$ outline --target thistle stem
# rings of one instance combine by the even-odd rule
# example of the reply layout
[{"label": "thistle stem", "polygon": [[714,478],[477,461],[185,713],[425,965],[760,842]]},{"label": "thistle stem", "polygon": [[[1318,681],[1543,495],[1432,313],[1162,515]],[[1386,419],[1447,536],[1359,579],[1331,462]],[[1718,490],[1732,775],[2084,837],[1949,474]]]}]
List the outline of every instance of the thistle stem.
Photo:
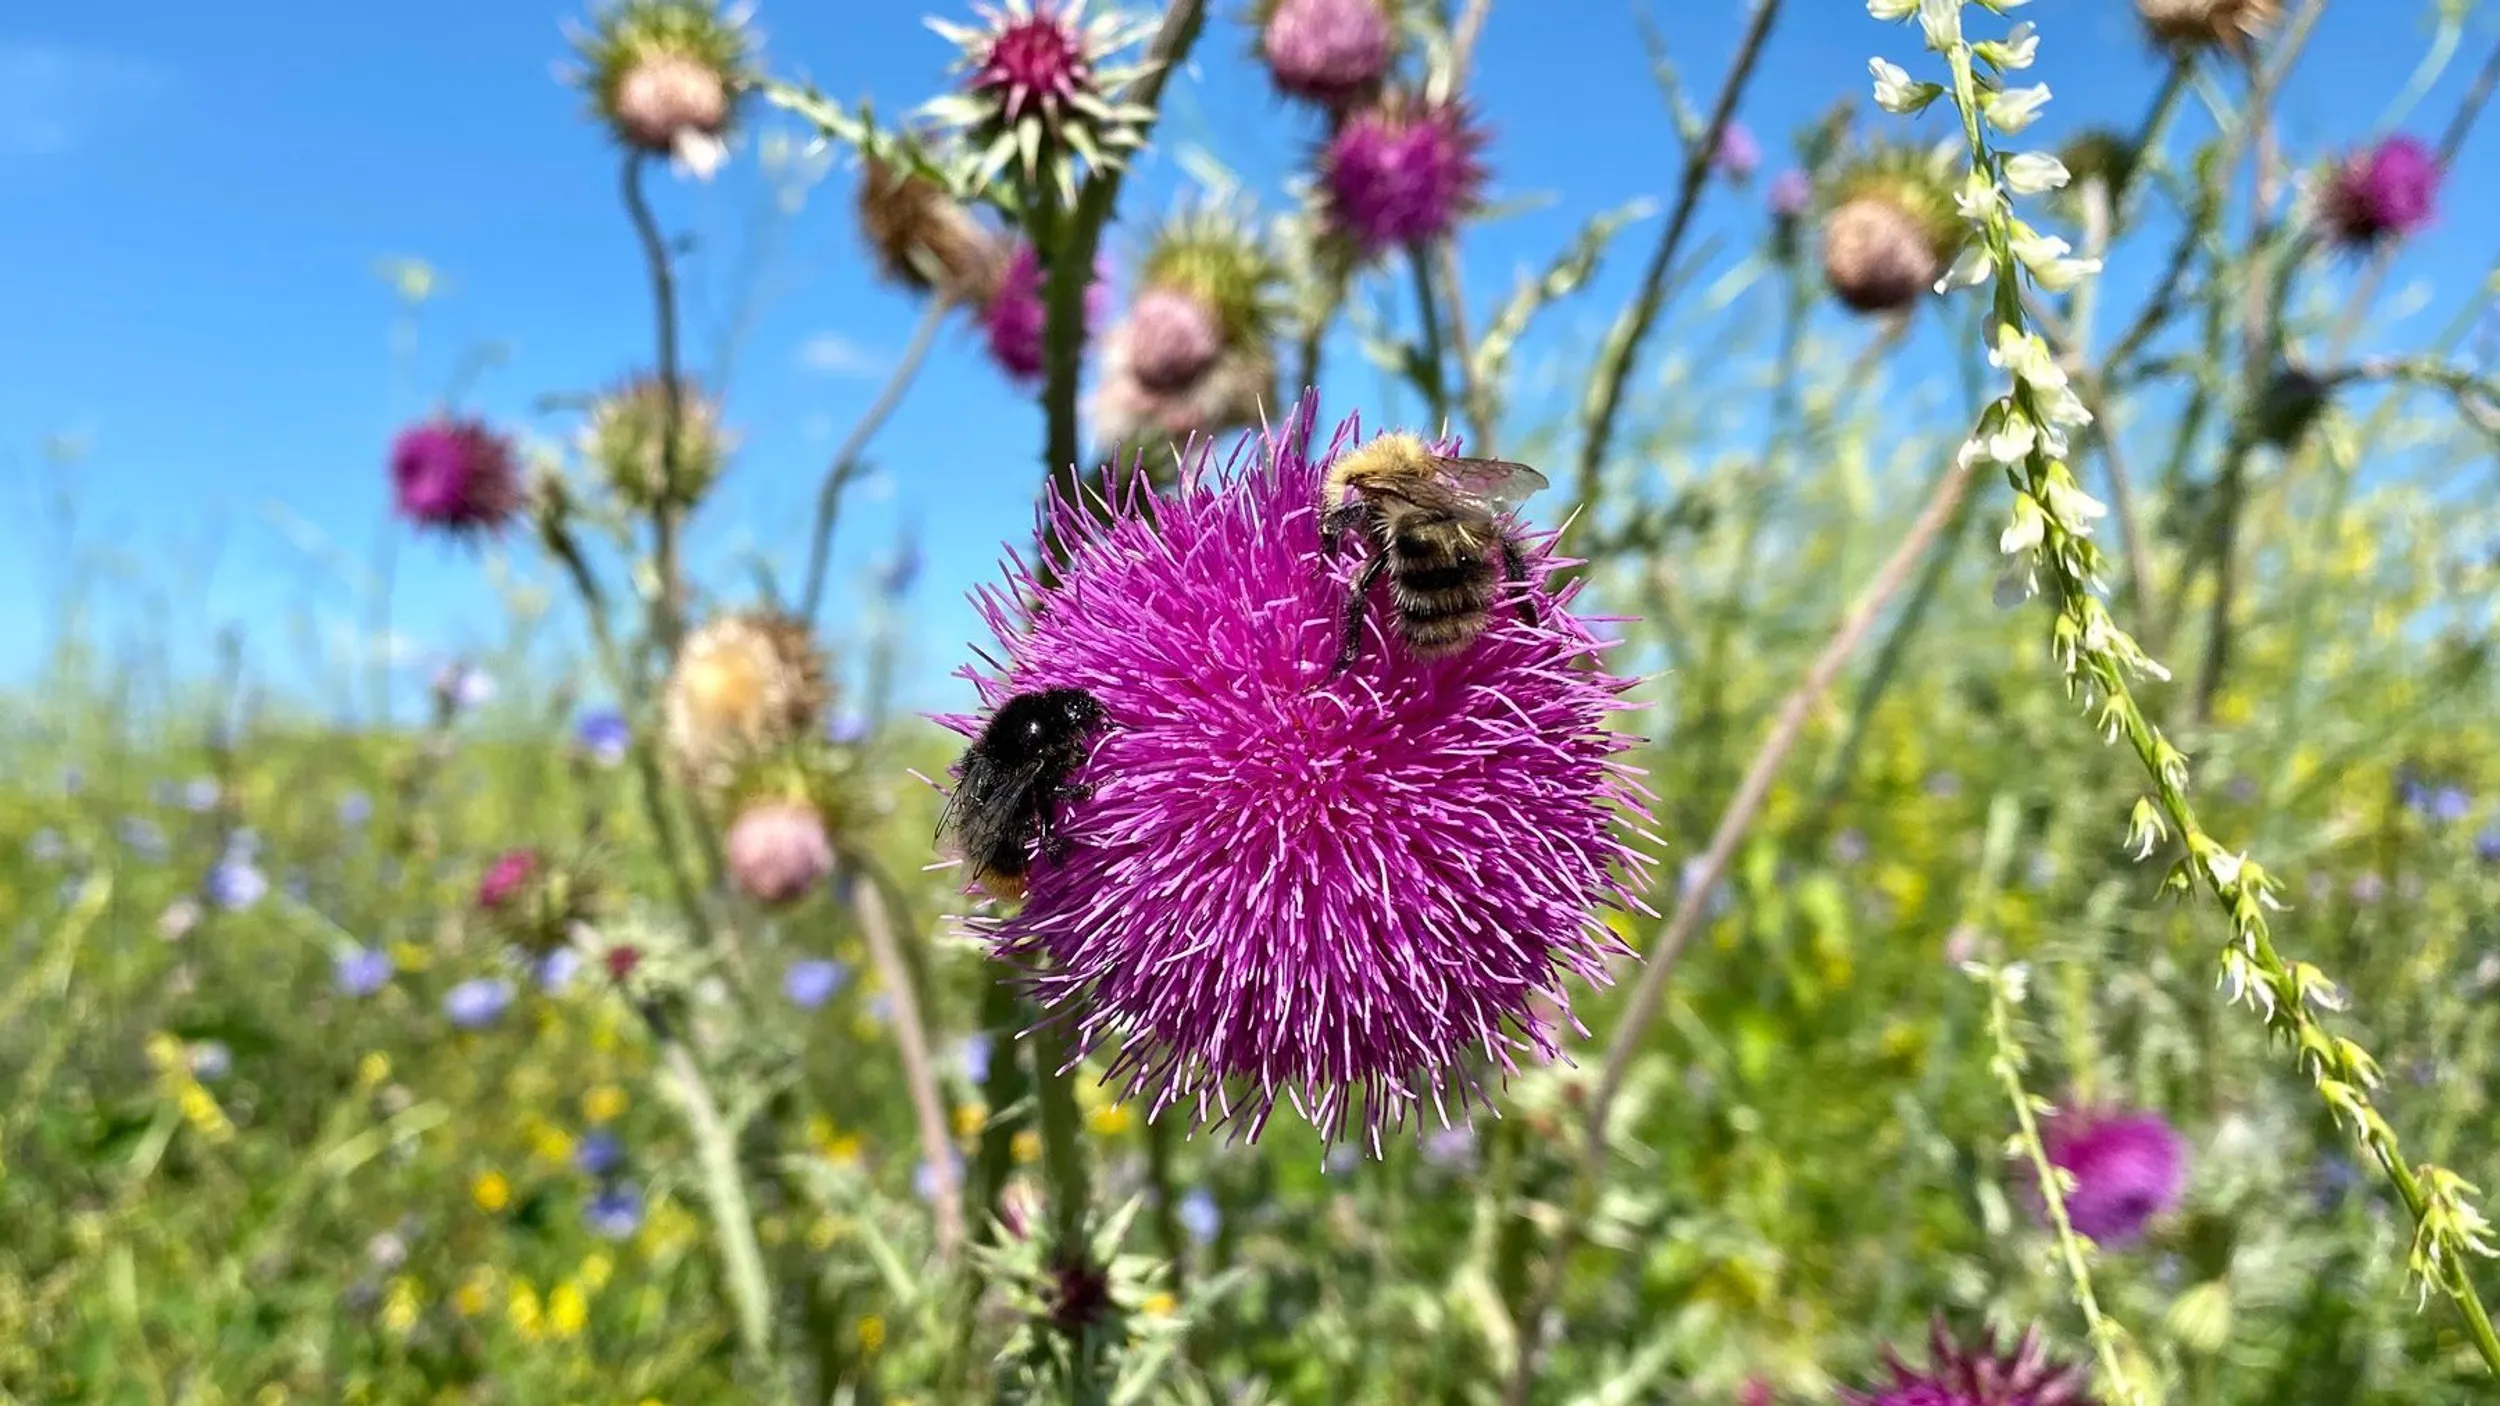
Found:
[{"label": "thistle stem", "polygon": [[948,297],[933,294],[889,380],[837,449],[819,486],[808,564],[796,613],[801,620],[812,622],[818,617],[829,571],[832,542],[844,492],[864,465],[863,455],[869,443],[903,399],[934,344],[934,337],[954,304]]},{"label": "thistle stem", "polygon": [[962,1246],[964,1231],[959,1174],[946,1115],[940,1100],[914,980],[897,941],[878,875],[861,875],[852,885],[855,917],[890,1004],[892,1028],[931,1181],[931,1203],[940,1258],[951,1260]]},{"label": "thistle stem", "polygon": [[660,492],[652,512],[657,589],[651,605],[653,633],[665,656],[673,659],[683,628],[681,573],[678,542],[682,511],[672,498],[679,480],[679,459],[683,414],[676,293],[672,259],[643,189],[647,154],[636,150],[626,156],[622,184],[623,198],[643,251],[651,287],[656,323],[656,367],[663,394]]}]

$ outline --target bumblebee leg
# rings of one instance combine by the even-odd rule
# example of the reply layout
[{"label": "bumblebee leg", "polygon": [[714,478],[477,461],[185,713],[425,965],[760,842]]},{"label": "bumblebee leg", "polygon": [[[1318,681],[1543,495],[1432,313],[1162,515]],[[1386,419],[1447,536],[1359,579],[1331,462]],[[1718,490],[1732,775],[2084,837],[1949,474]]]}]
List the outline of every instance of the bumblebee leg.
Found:
[{"label": "bumblebee leg", "polygon": [[1382,550],[1371,557],[1350,587],[1344,609],[1340,652],[1329,675],[1331,680],[1345,672],[1359,655],[1362,639],[1362,627],[1371,592],[1390,564],[1390,555]]},{"label": "bumblebee leg", "polygon": [[1324,555],[1334,556],[1340,547],[1344,533],[1361,522],[1367,514],[1367,506],[1359,500],[1349,500],[1328,511],[1321,520],[1321,542]]},{"label": "bumblebee leg", "polygon": [[1506,535],[1500,539],[1500,549],[1505,573],[1510,582],[1519,587],[1519,607],[1522,621],[1533,626],[1538,621],[1533,592],[1528,589],[1529,577],[1524,557],[1516,544]]},{"label": "bumblebee leg", "polygon": [[1043,857],[1055,864],[1064,858],[1068,847],[1066,839],[1059,827],[1056,798],[1048,798],[1040,803],[1037,816],[1038,846]]}]

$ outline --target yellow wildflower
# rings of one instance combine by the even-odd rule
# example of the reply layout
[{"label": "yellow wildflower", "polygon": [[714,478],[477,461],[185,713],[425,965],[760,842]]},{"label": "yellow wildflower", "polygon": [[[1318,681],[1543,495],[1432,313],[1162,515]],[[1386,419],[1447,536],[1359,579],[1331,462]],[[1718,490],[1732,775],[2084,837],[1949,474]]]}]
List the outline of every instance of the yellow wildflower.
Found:
[{"label": "yellow wildflower", "polygon": [[595,1294],[605,1287],[612,1277],[614,1267],[612,1258],[603,1252],[595,1252],[584,1259],[576,1275],[578,1281],[588,1293]]},{"label": "yellow wildflower", "polygon": [[392,1066],[386,1054],[377,1051],[367,1053],[359,1062],[357,1070],[358,1086],[368,1092],[379,1087],[390,1078]]},{"label": "yellow wildflower", "polygon": [[872,1314],[859,1319],[856,1326],[857,1337],[864,1353],[874,1355],[882,1349],[886,1335],[886,1326],[881,1316]]},{"label": "yellow wildflower", "polygon": [[507,1299],[507,1317],[516,1332],[525,1342],[536,1342],[544,1335],[544,1317],[540,1298],[529,1280],[523,1278],[514,1280]]},{"label": "yellow wildflower", "polygon": [[453,1307],[462,1317],[473,1317],[486,1310],[496,1274],[491,1267],[481,1266],[473,1270],[453,1296]]},{"label": "yellow wildflower", "polygon": [[584,1094],[581,1101],[582,1115],[587,1122],[597,1126],[612,1121],[623,1114],[628,1106],[628,1098],[622,1089],[612,1084],[601,1084]]},{"label": "yellow wildflower", "polygon": [[1020,1163],[1029,1163],[1037,1160],[1042,1153],[1041,1141],[1038,1131],[1029,1128],[1020,1130],[1011,1138],[1010,1148],[1014,1159]]},{"label": "yellow wildflower", "polygon": [[1149,1316],[1168,1317],[1177,1313],[1178,1306],[1176,1297],[1168,1292],[1156,1292],[1146,1298],[1140,1306],[1142,1312]]},{"label": "yellow wildflower", "polygon": [[862,1158],[862,1146],[860,1138],[855,1135],[845,1134],[832,1139],[821,1149],[822,1155],[835,1164],[846,1167],[857,1166]]},{"label": "yellow wildflower", "polygon": [[412,1330],[421,1314],[416,1282],[408,1276],[399,1276],[392,1280],[386,1296],[381,1316],[382,1327],[395,1336],[404,1336]]},{"label": "yellow wildflower", "polygon": [[957,1106],[954,1111],[954,1126],[956,1135],[960,1138],[972,1138],[982,1130],[987,1117],[987,1109],[980,1101],[972,1101]]},{"label": "yellow wildflower", "polygon": [[1116,1136],[1127,1131],[1134,1124],[1134,1115],[1128,1104],[1118,1103],[1095,1109],[1088,1117],[1088,1124],[1094,1132],[1105,1137]]},{"label": "yellow wildflower", "polygon": [[490,1214],[502,1212],[511,1202],[511,1188],[509,1182],[500,1172],[490,1170],[479,1175],[472,1184],[472,1199],[479,1209]]},{"label": "yellow wildflower", "polygon": [[390,949],[396,969],[403,972],[417,972],[429,968],[432,962],[432,953],[428,947],[414,942],[400,941],[392,944]]},{"label": "yellow wildflower", "polygon": [[223,1142],[233,1137],[234,1127],[212,1095],[197,1082],[185,1079],[178,1098],[182,1115],[202,1136],[213,1142]]},{"label": "yellow wildflower", "polygon": [[541,1160],[552,1165],[562,1165],[570,1159],[574,1150],[574,1139],[562,1129],[541,1119],[532,1118],[528,1135],[533,1153]]},{"label": "yellow wildflower", "polygon": [[547,1303],[547,1320],[550,1333],[559,1340],[571,1339],[581,1333],[587,1322],[587,1299],[581,1287],[569,1281],[559,1285],[549,1296]]}]

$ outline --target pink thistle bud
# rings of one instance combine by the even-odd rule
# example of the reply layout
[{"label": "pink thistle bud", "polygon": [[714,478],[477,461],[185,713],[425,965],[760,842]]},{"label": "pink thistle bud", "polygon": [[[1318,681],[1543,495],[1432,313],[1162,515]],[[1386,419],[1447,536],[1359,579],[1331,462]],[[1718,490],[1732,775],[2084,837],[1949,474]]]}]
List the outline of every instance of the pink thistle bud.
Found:
[{"label": "pink thistle bud", "polygon": [[1395,32],[1382,0],[1279,0],[1261,30],[1259,48],[1278,90],[1336,110],[1370,98],[1386,75],[1395,56]]},{"label": "pink thistle bud", "polygon": [[509,906],[536,877],[540,869],[540,860],[536,851],[524,847],[506,851],[493,862],[479,882],[475,898],[478,908],[497,913]]},{"label": "pink thistle bud", "polygon": [[761,905],[778,908],[805,896],[830,876],[836,860],[821,817],[813,807],[802,802],[776,800],[751,804],[732,824],[724,841],[728,870],[742,892]]}]

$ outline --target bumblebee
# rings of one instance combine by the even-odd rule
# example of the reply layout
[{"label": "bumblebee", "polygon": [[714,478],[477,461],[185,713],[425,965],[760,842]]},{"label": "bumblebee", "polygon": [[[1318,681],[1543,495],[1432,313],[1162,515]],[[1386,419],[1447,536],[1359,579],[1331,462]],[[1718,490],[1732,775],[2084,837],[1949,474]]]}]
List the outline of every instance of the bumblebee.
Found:
[{"label": "bumblebee", "polygon": [[940,838],[952,833],[956,850],[984,890],[1004,902],[1022,899],[1034,851],[1052,862],[1064,856],[1066,843],[1058,827],[1061,804],[1084,799],[1091,789],[1068,781],[1085,758],[1091,737],[1107,723],[1107,712],[1091,693],[1077,688],[1055,688],[1018,694],[1005,701],[965,753],[939,823]]},{"label": "bumblebee", "polygon": [[[1495,558],[1509,582],[1525,585],[1526,563],[1508,520],[1510,512],[1549,481],[1537,469],[1515,462],[1438,455],[1416,434],[1390,432],[1342,456],[1327,471],[1322,494],[1321,534],[1323,551],[1333,556],[1348,531],[1360,531],[1373,553],[1353,583],[1344,608],[1341,649],[1330,677],[1344,673],[1359,655],[1363,619],[1371,591],[1384,575],[1390,578],[1396,632],[1412,655],[1427,660],[1463,654],[1487,628],[1496,599]],[[1519,605],[1524,621],[1535,623],[1535,607],[1523,592]]]}]

